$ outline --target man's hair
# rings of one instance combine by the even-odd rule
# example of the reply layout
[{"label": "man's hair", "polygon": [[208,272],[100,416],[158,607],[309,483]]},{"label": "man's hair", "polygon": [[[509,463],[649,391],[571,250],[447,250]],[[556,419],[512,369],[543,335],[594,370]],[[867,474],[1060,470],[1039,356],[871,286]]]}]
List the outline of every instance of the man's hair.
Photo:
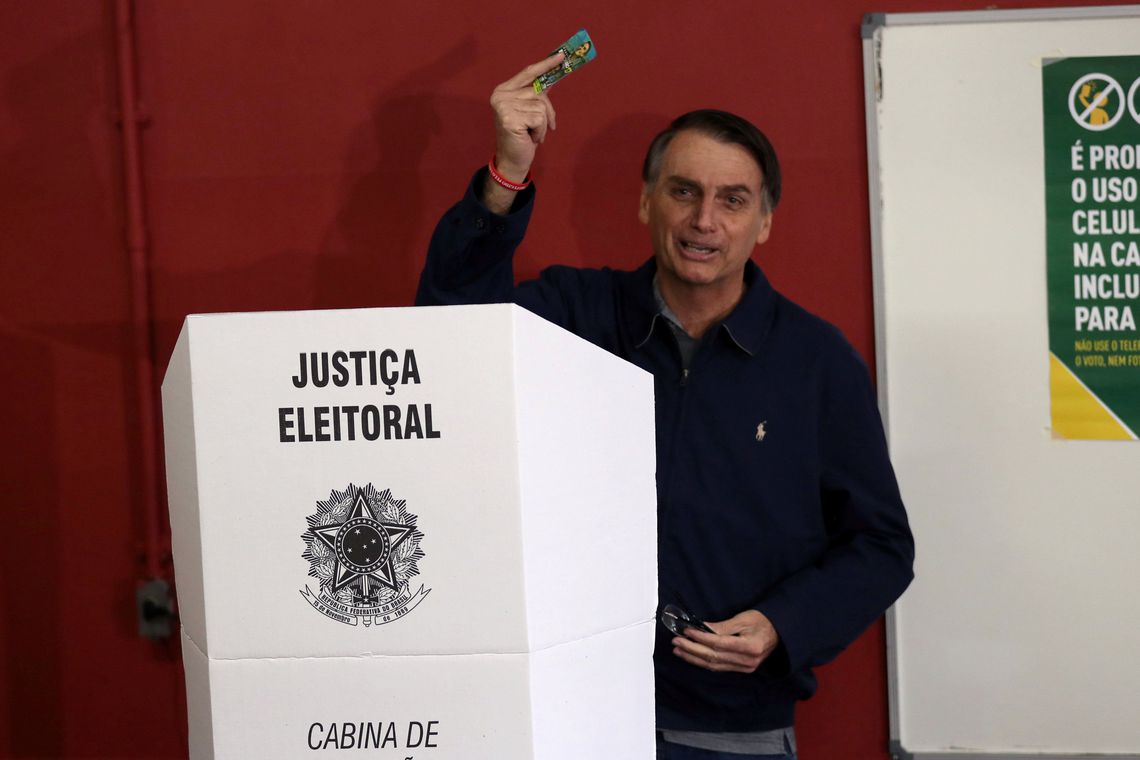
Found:
[{"label": "man's hair", "polygon": [[745,119],[729,112],[710,109],[702,109],[685,113],[677,118],[651,142],[644,161],[642,171],[643,182],[648,186],[654,185],[658,178],[665,151],[675,136],[682,131],[694,131],[723,143],[739,145],[747,150],[757,163],[761,171],[763,182],[761,196],[763,208],[767,212],[774,210],[781,197],[781,174],[776,152],[767,137],[755,126]]}]

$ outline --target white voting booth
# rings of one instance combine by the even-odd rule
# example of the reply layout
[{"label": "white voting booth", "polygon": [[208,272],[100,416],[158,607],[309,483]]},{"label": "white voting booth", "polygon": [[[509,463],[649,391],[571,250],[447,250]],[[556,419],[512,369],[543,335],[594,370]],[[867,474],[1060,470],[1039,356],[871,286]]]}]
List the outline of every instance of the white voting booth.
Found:
[{"label": "white voting booth", "polygon": [[192,758],[313,758],[328,750],[353,749],[353,756],[421,760],[652,758],[654,751],[652,652],[657,580],[652,376],[514,305],[471,306],[188,316],[163,383],[168,487],[188,698]]}]

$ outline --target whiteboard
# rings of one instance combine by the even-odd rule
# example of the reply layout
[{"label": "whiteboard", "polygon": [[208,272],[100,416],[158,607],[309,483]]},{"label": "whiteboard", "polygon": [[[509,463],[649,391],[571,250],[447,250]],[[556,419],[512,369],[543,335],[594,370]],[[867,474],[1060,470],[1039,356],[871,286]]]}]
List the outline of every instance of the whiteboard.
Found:
[{"label": "whiteboard", "polygon": [[892,452],[917,541],[916,580],[889,615],[892,741],[896,756],[921,758],[1140,756],[1140,442],[1063,441],[1052,437],[1050,426],[1041,71],[1043,58],[1140,54],[1140,5],[1096,8],[927,14],[890,14],[869,17],[864,32],[879,391]]}]

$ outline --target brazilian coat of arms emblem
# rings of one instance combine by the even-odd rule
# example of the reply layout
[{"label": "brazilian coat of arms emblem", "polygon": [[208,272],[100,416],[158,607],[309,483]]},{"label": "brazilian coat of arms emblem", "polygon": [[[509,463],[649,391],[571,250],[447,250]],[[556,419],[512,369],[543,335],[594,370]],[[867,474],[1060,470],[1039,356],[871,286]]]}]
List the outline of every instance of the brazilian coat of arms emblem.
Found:
[{"label": "brazilian coat of arms emblem", "polygon": [[420,546],[423,534],[416,525],[417,517],[406,509],[406,501],[394,498],[389,490],[378,491],[371,483],[358,487],[350,483],[344,491],[333,490],[327,500],[317,500],[317,512],[306,518],[309,527],[301,537],[307,546],[301,556],[310,563],[309,574],[319,582],[319,594],[306,585],[302,595],[313,608],[330,618],[349,625],[382,625],[401,618],[415,608],[430,591],[421,584],[416,592],[411,590],[411,579],[420,573],[418,563],[425,555]]}]

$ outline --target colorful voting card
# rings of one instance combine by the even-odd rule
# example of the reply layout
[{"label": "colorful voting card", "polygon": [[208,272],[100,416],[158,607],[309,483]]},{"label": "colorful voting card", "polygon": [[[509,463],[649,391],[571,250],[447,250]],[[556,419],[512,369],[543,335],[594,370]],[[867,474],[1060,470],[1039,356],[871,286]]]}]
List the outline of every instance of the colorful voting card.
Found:
[{"label": "colorful voting card", "polygon": [[566,42],[557,48],[553,53],[561,52],[565,55],[563,61],[555,68],[541,75],[533,81],[533,85],[536,93],[540,93],[548,89],[566,76],[596,57],[596,48],[585,29],[581,29]]}]

